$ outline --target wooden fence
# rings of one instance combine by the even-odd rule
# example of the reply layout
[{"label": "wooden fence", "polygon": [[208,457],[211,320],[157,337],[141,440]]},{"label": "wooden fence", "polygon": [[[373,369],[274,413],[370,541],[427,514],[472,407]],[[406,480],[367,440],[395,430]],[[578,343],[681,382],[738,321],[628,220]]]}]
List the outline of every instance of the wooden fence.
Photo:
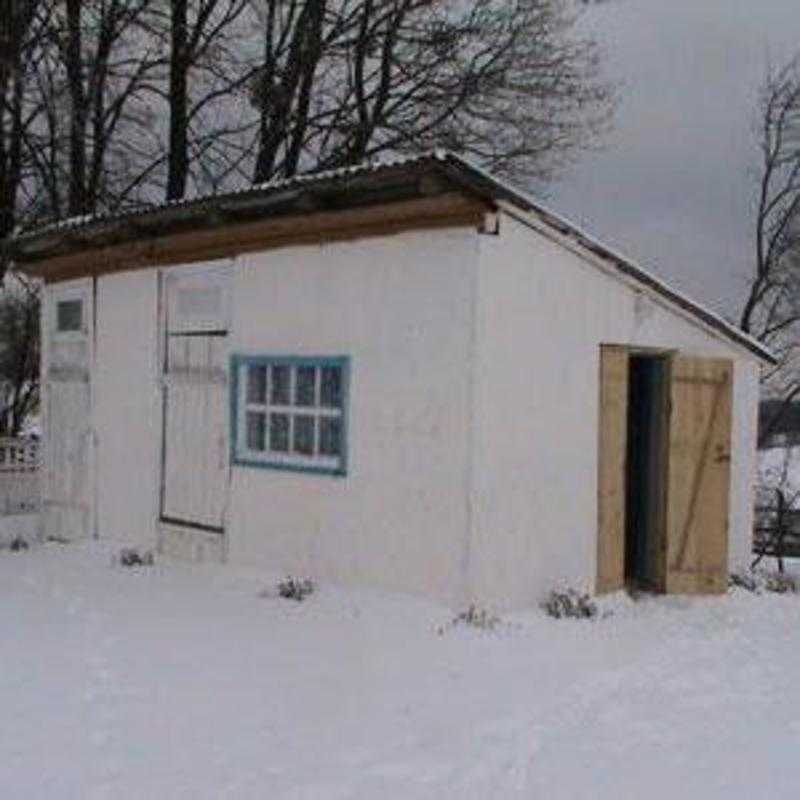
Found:
[{"label": "wooden fence", "polygon": [[38,440],[0,438],[0,515],[6,515],[37,512],[40,507],[40,463],[41,448]]}]

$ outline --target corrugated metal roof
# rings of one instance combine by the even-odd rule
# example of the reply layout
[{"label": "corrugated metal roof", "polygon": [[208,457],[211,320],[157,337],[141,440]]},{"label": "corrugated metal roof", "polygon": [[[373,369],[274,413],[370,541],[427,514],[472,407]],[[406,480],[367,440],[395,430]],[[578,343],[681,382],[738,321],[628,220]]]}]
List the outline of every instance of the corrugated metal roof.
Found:
[{"label": "corrugated metal roof", "polygon": [[707,325],[767,361],[775,363],[775,357],[761,343],[719,315],[670,286],[660,278],[585,232],[568,220],[543,205],[533,197],[456,154],[441,148],[416,155],[404,156],[270,181],[237,191],[169,202],[122,212],[72,217],[25,232],[17,232],[11,241],[11,253],[25,254],[28,261],[45,261],[50,255],[37,252],[36,243],[46,242],[62,234],[75,249],[97,246],[96,240],[107,230],[129,221],[133,223],[148,217],[154,220],[178,219],[182,209],[189,216],[229,205],[240,207],[252,198],[254,206],[262,206],[265,217],[271,213],[266,202],[293,190],[336,188],[361,178],[426,168],[442,173],[465,191],[492,202],[503,201],[535,215],[544,223],[608,263],[618,270],[701,320]]},{"label": "corrugated metal roof", "polygon": [[390,169],[434,161],[445,162],[451,154],[439,148],[419,154],[382,159],[334,169],[302,174],[260,183],[232,192],[210,194],[142,206],[121,211],[79,215],[58,220],[25,231],[17,230],[12,238],[19,241],[61,231],[77,231],[96,224],[122,221],[168,209],[200,207],[234,198],[268,195],[298,187],[324,183],[331,183],[362,175],[375,174]]}]

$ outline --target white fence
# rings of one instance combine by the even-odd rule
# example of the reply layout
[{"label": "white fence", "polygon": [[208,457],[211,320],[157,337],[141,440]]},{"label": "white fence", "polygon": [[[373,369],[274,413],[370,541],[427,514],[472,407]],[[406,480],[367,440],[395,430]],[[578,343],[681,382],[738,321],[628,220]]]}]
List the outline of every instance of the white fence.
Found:
[{"label": "white fence", "polygon": [[35,440],[0,438],[0,515],[12,515],[38,512],[40,508],[40,443]]}]

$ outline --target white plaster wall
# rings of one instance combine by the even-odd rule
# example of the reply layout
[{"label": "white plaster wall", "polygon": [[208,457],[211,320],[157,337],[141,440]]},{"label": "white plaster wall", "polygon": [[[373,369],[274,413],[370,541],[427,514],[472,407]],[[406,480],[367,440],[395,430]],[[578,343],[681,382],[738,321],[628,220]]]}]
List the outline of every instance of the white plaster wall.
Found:
[{"label": "white plaster wall", "polygon": [[99,538],[118,540],[148,548],[155,547],[158,489],[160,474],[161,409],[158,379],[158,280],[155,268],[107,275],[98,278],[96,301],[96,339],[94,377],[94,424],[97,447],[97,524]]},{"label": "white plaster wall", "polygon": [[[92,445],[92,390],[93,338],[90,334],[93,317],[93,283],[90,277],[48,284],[44,287],[41,319],[42,359],[40,368],[42,377],[41,418],[45,441],[41,488],[42,499],[41,532],[43,537],[56,536],[74,539],[92,536],[94,532],[94,497],[95,451]],[[84,329],[80,334],[56,334],[54,317],[58,302],[63,299],[80,299],[84,305]],[[65,379],[64,371],[73,373],[69,379]],[[63,372],[59,377],[53,371]]]},{"label": "white plaster wall", "polygon": [[751,527],[758,370],[756,359],[633,288],[505,214],[501,217],[500,236],[480,236],[475,383],[476,436],[471,547],[471,594],[478,599],[501,607],[530,605],[560,581],[593,589],[596,567],[599,359],[601,342],[678,349],[687,354],[734,359],[734,375],[731,513],[731,560],[737,562],[746,556]]},{"label": "white plaster wall", "polygon": [[[235,261],[230,346],[231,353],[290,355],[348,355],[351,359],[348,474],[345,478],[233,466],[227,517],[227,556],[232,561],[333,580],[411,591],[459,604],[471,599],[501,607],[530,605],[559,580],[593,588],[595,572],[599,344],[614,343],[681,349],[684,353],[735,359],[731,508],[731,564],[739,566],[749,559],[758,371],[755,358],[504,214],[500,236],[478,236],[470,229],[414,233],[319,246],[294,247],[241,257]],[[157,270],[151,269],[98,278],[93,420],[97,439],[97,520],[100,537],[155,545],[161,440]]]},{"label": "white plaster wall", "polygon": [[758,430],[758,406],[760,394],[760,367],[754,362],[741,358],[734,362],[734,386],[732,426],[733,430],[731,467],[732,471],[730,509],[729,571],[739,571],[748,568],[752,560],[752,540],[755,491],[758,468],[757,440]]},{"label": "white plaster wall", "polygon": [[235,268],[231,353],[278,355],[348,355],[351,361],[347,476],[343,478],[246,467],[233,467],[228,520],[229,559],[326,579],[377,585],[451,600],[458,599],[463,585],[461,568],[467,521],[469,413],[469,362],[472,330],[472,295],[478,243],[474,230],[451,229],[438,232],[419,232],[319,246],[295,247],[242,257]]},{"label": "white plaster wall", "polygon": [[0,548],[7,547],[16,539],[20,538],[30,545],[41,538],[41,521],[39,513],[17,513],[19,514],[0,515]]}]

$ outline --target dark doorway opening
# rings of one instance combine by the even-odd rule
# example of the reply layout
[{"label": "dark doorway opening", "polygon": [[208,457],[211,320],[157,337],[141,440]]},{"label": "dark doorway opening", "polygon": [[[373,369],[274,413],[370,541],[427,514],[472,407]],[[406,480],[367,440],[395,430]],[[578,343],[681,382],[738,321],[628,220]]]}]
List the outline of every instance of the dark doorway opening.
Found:
[{"label": "dark doorway opening", "polygon": [[666,559],[665,512],[666,457],[668,366],[667,357],[632,354],[629,363],[629,379],[626,488],[625,578],[632,587],[653,591],[664,591]]}]

